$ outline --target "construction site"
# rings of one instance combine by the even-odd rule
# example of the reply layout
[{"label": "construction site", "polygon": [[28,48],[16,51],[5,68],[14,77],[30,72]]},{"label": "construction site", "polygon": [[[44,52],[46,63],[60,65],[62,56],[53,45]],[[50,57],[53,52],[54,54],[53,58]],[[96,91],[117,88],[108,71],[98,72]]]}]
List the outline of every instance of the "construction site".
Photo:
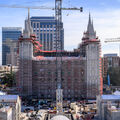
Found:
[{"label": "construction site", "polygon": [[[41,98],[46,99],[55,99],[56,95],[55,94],[57,85],[56,66],[56,55],[61,61],[61,57],[62,55],[61,73],[60,73],[62,77],[61,76],[62,83],[61,81],[63,91],[64,99],[76,99],[74,98],[80,99],[82,98],[95,99],[96,95],[102,93],[102,82],[100,74],[101,74],[100,64],[100,43],[99,39],[96,38],[96,35],[92,36],[89,35],[91,31],[94,32],[92,26],[91,22],[91,18],[89,18],[88,29],[86,33],[84,33],[85,37],[84,36],[82,42],[79,46],[79,48],[71,52],[64,51],[60,52],[60,49],[58,52],[54,51],[44,51],[40,50],[40,46],[36,40],[35,35],[34,35],[30,33],[30,39],[29,37],[27,38],[23,36],[19,39],[19,70],[18,88],[20,89],[21,93],[21,95],[36,95]],[[33,50],[34,52],[35,50],[35,56],[33,56]],[[98,64],[94,67],[93,64]],[[90,92],[88,92],[84,90],[88,90]],[[33,45],[34,47],[34,51],[33,49]],[[68,93],[70,93],[70,97]]]},{"label": "construction site", "polygon": [[[84,34],[82,41],[79,46],[75,51],[71,52],[67,52],[61,49],[62,44],[61,41],[61,33],[62,11],[62,1],[60,0],[56,0],[55,4],[56,24],[56,34],[55,32],[56,43],[55,41],[56,50],[52,51],[47,51],[41,50],[41,44],[36,40],[36,36],[33,32],[33,30],[31,26],[30,15],[28,11],[28,18],[25,22],[25,28],[23,34],[19,39],[19,60],[18,58],[19,64],[19,68],[17,81],[17,85],[19,93],[19,95],[23,97],[26,96],[33,96],[31,97],[37,96],[38,99],[44,99],[48,100],[56,101],[56,110],[58,114],[62,114],[63,112],[63,101],[66,100],[74,101],[78,100],[87,99],[96,99],[96,96],[102,94],[102,84],[101,69],[101,65],[100,50],[101,52],[100,44],[100,40],[96,37],[96,33],[94,30],[93,24],[91,20],[91,16],[89,14],[89,18],[87,30]],[[79,10],[81,9],[75,8],[68,8],[68,10]],[[35,53],[36,55],[33,54]],[[52,118],[51,116],[50,119]]]},{"label": "construction site", "polygon": [[[17,81],[16,87],[18,92],[22,99],[26,97],[39,100],[46,100],[51,102],[53,106],[54,110],[49,111],[47,115],[43,112],[45,117],[44,120],[69,120],[67,119],[74,120],[74,115],[68,108],[74,112],[77,108],[72,107],[68,106],[72,102],[84,100],[95,100],[97,95],[102,95],[103,85],[102,75],[101,68],[101,44],[99,39],[96,35],[90,13],[89,17],[87,29],[83,34],[82,41],[77,48],[72,51],[67,51],[63,49],[64,47],[62,41],[61,33],[62,27],[62,10],[78,11],[83,12],[83,7],[78,8],[74,7],[75,8],[62,8],[62,0],[55,0],[55,8],[39,8],[41,7],[36,8],[34,7],[28,8],[28,17],[25,21],[25,27],[23,33],[19,39],[18,45],[18,49],[17,54],[18,52],[17,64],[19,69],[16,75]],[[47,51],[40,48],[45,44],[40,43],[37,39],[36,35],[33,31],[31,23],[30,14],[30,9],[46,9],[55,10],[55,31],[54,38],[55,40],[53,44],[55,50]],[[3,7],[22,8],[26,8],[28,7],[16,6],[4,6]],[[66,105],[64,105],[66,101],[71,101]],[[84,104],[80,109],[85,109]],[[45,28],[45,32],[47,32],[47,28]],[[65,106],[68,109],[64,109]],[[38,110],[37,114],[40,112]],[[77,111],[75,115],[76,118]]]}]

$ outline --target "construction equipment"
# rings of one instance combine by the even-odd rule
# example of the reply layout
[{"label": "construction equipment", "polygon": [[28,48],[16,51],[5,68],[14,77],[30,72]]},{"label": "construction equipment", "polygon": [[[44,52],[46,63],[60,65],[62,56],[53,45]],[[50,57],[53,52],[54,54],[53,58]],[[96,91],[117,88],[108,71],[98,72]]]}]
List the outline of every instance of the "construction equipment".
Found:
[{"label": "construction equipment", "polygon": [[104,42],[106,43],[111,42],[120,42],[120,38],[107,38]]},{"label": "construction equipment", "polygon": [[[56,51],[58,54],[56,54],[56,75],[57,83],[56,98],[56,103],[57,113],[59,114],[63,112],[63,106],[62,108],[63,100],[63,96],[62,91],[63,93],[62,86],[62,80],[61,82],[62,78],[62,52],[61,54],[62,50],[62,43],[61,36],[62,20],[62,10],[77,10],[78,12],[78,9],[81,13],[83,10],[83,8],[82,7],[78,8],[74,7],[75,8],[63,8],[62,5],[62,0],[55,0],[55,8],[46,7],[42,6],[35,6],[37,7],[32,6],[30,7],[22,6],[10,5],[12,6],[8,5],[0,5],[0,7],[15,8],[19,8],[34,9],[46,9],[55,10],[56,24],[56,41],[55,45],[56,47]],[[58,52],[59,50],[59,53]]]},{"label": "construction equipment", "polygon": [[[118,42],[120,42],[120,37],[116,38],[108,38],[103,42],[107,43]],[[120,55],[120,44],[119,46],[119,57]]]},{"label": "construction equipment", "polygon": [[76,8],[66,8],[62,9],[62,0],[56,0],[55,3],[55,9],[56,25],[56,52],[58,53],[59,49],[61,51],[60,53],[60,57],[59,54],[57,54],[56,55],[56,71],[57,75],[56,73],[57,83],[56,98],[56,103],[57,113],[59,114],[63,112],[63,97],[62,82],[62,47],[63,49],[62,44],[61,34],[62,22],[62,10],[80,10],[82,13],[82,6],[80,9]]},{"label": "construction equipment", "polygon": [[[25,6],[11,5],[0,5],[1,8],[19,8],[32,9],[37,9],[50,10],[57,10],[55,8],[42,6]],[[83,12],[83,7],[77,8],[78,7],[70,8],[63,8],[65,7],[61,8],[61,10],[74,10],[78,11],[79,10],[81,12]],[[57,1],[59,0],[55,0]]]},{"label": "construction equipment", "polygon": [[[63,93],[61,84],[63,83],[61,83],[62,77],[62,55],[61,52],[59,57],[57,53],[56,56],[56,74],[57,72],[56,76],[57,82],[56,99],[56,105],[57,113],[62,113],[63,111]],[[62,53],[62,43],[61,36],[62,20],[62,9],[61,11],[62,5],[62,0],[56,0],[55,3],[55,9],[56,25],[56,46],[55,44],[56,48],[56,52],[58,52],[58,50],[61,50]]]}]

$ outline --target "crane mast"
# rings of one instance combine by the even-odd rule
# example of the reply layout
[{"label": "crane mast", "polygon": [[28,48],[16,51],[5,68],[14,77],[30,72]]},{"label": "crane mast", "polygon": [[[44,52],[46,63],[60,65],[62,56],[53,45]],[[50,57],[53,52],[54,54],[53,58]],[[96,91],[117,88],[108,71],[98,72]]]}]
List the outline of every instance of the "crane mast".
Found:
[{"label": "crane mast", "polygon": [[[61,35],[62,23],[62,8],[61,10],[62,6],[62,0],[56,0],[55,3],[55,9],[56,25],[56,76],[57,82],[56,97],[56,105],[57,113],[59,114],[63,112],[63,105],[62,107],[63,99],[63,92],[61,83],[62,77],[62,53],[61,55],[62,49],[62,39]],[[59,54],[58,52],[59,50]]]}]

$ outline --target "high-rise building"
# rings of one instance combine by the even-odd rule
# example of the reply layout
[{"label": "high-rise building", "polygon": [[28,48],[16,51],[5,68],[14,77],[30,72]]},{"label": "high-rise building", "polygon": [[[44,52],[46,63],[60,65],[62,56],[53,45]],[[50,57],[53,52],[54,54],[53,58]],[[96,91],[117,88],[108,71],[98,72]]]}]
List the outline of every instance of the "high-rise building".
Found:
[{"label": "high-rise building", "polygon": [[[11,107],[12,109],[12,117],[11,115],[12,119],[9,118],[10,116],[8,118],[10,119],[1,119],[3,120],[20,120],[21,110],[21,100],[19,96],[17,95],[0,95],[0,105],[4,107],[6,106],[7,107]],[[1,118],[1,115],[0,117]]]},{"label": "high-rise building", "polygon": [[[41,50],[49,51],[56,50],[56,44],[55,46],[56,41],[56,37],[55,39],[56,33],[55,34],[56,30],[56,22],[55,17],[31,17],[31,24],[33,28],[33,30],[37,37],[37,39],[40,43],[42,45]],[[62,46],[62,50],[64,50],[64,32],[63,23],[61,23],[62,25],[61,34]]]},{"label": "high-rise building", "polygon": [[106,80],[108,73],[109,68],[115,68],[120,67],[120,57],[116,54],[104,54],[104,57],[102,59],[102,73],[104,81]]},{"label": "high-rise building", "polygon": [[[17,46],[18,38],[21,36],[22,32],[22,28],[20,27],[3,27],[2,30],[2,65],[11,64],[11,62],[6,62],[8,61],[12,61],[6,58],[9,58],[9,56],[13,56],[13,58],[10,59],[14,60],[16,59],[13,59],[16,58],[14,56],[16,51],[17,51]],[[17,44],[13,46],[12,42],[13,44],[13,42]],[[14,55],[8,55],[12,53]],[[10,51],[11,49],[12,47],[12,51]],[[12,62],[12,63],[16,63],[14,62],[16,61]]]}]

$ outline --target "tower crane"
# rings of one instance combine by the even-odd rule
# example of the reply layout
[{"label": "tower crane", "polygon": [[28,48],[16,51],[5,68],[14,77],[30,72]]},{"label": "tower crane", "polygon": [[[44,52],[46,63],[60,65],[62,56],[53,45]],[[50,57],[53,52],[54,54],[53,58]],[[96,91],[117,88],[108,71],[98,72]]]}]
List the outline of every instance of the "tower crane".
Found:
[{"label": "tower crane", "polygon": [[59,54],[58,54],[56,54],[56,71],[57,75],[56,73],[57,83],[56,98],[56,103],[57,113],[60,114],[63,112],[63,104],[62,106],[63,102],[63,95],[62,91],[63,93],[62,86],[62,53],[61,53],[62,51],[62,47],[63,49],[62,44],[61,32],[62,24],[62,10],[76,10],[80,10],[80,11],[81,13],[83,8],[81,7],[80,9],[78,8],[65,8],[63,9],[62,6],[62,0],[56,0],[55,3],[55,9],[56,25],[56,46],[55,44],[56,48],[56,52],[58,53],[59,50],[61,51],[60,54],[60,57]]},{"label": "tower crane", "polygon": [[[31,9],[37,9],[50,10],[57,10],[55,8],[43,6],[28,6],[14,5],[0,5],[1,8],[18,8]],[[83,12],[83,7],[78,8],[76,7],[71,8],[67,7],[69,8],[62,7],[61,10],[74,10],[78,11],[79,10],[81,12]],[[55,0],[58,1],[60,0]]]},{"label": "tower crane", "polygon": [[[116,38],[108,38],[103,42],[107,43],[120,42],[120,37]],[[120,44],[119,46],[119,57],[120,55]]]},{"label": "tower crane", "polygon": [[120,42],[120,37],[116,38],[108,38],[104,41],[105,43],[112,42]]},{"label": "tower crane", "polygon": [[[78,12],[78,9],[81,13],[83,10],[83,8],[82,7],[78,8],[77,7],[71,8],[66,8],[62,7],[62,0],[55,0],[55,8],[48,7],[38,6],[34,7],[36,6],[26,7],[28,6],[24,6],[8,5],[0,5],[0,7],[13,8],[19,8],[34,9],[42,9],[55,10],[56,24],[56,40],[55,45],[57,54],[56,55],[56,71],[57,75],[56,73],[57,83],[56,98],[56,103],[57,113],[60,114],[63,112],[63,105],[62,107],[63,102],[62,83],[62,52],[61,54],[62,48],[62,40],[61,36],[62,20],[62,10],[77,10]],[[59,50],[59,54],[58,52]]]}]

